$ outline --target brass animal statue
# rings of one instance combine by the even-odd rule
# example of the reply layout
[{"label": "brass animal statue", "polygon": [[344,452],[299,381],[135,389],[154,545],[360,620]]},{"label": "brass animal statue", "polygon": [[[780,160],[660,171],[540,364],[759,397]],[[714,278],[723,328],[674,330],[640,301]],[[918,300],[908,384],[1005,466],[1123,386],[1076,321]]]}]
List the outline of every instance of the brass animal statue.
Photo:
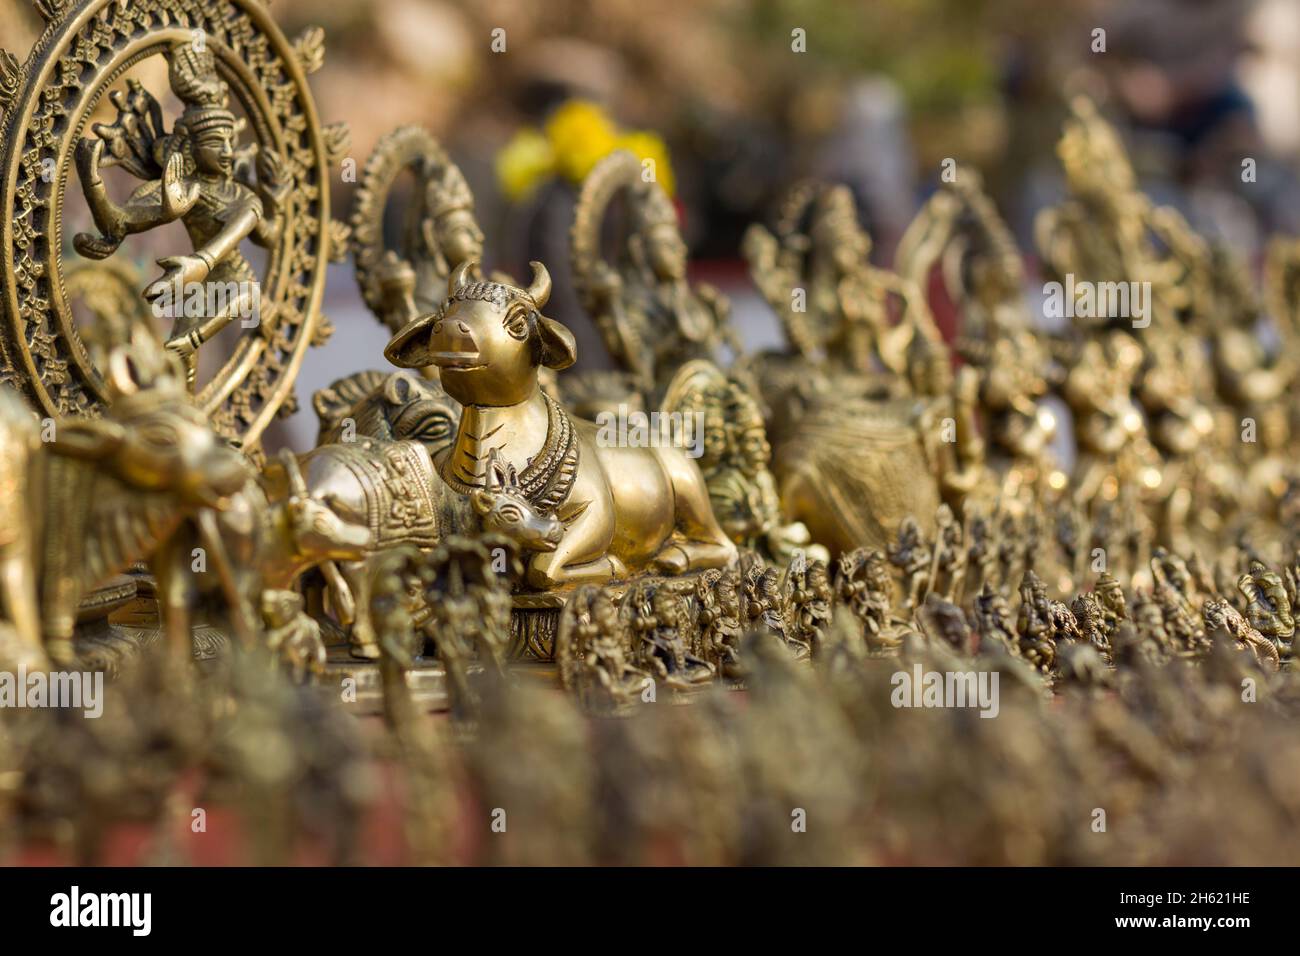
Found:
[{"label": "brass animal statue", "polygon": [[284,590],[291,589],[305,571],[321,562],[357,559],[373,545],[373,539],[366,525],[347,522],[329,505],[311,496],[294,455],[286,450],[280,456],[289,479],[290,493],[286,499],[271,501],[259,483],[256,495],[250,487],[249,493],[253,500],[253,517],[263,517],[261,533],[254,539],[258,551],[246,555],[259,569],[264,589]]},{"label": "brass animal statue", "polygon": [[648,569],[669,574],[728,565],[737,551],[714,517],[701,470],[682,449],[669,447],[614,447],[598,439],[598,426],[575,418],[538,386],[539,368],[564,369],[576,360],[575,338],[567,328],[541,314],[552,287],[545,265],[532,262],[533,280],[528,289],[472,278],[473,263],[465,262],[451,272],[447,298],[437,311],[418,318],[396,335],[384,351],[390,362],[403,369],[437,365],[444,390],[463,407],[455,442],[435,459],[440,475],[451,487],[468,495],[486,487],[493,454],[516,471],[524,497],[540,514],[556,516],[564,525],[563,538],[555,549],[533,554],[527,564],[527,584],[542,591],[601,582]]},{"label": "brass animal statue", "polygon": [[468,496],[457,493],[437,476],[427,448],[420,441],[389,441],[364,437],[354,441],[318,446],[287,467],[284,462],[272,463],[263,475],[272,498],[291,496],[323,503],[345,523],[367,529],[370,541],[359,557],[334,565],[331,561],[322,565],[339,622],[350,630],[353,655],[367,659],[378,659],[379,649],[370,615],[371,591],[378,556],[392,547],[409,546],[427,552],[452,534],[476,531],[500,533],[524,552],[546,551],[558,545],[563,529],[556,517],[541,514],[514,485],[515,473],[495,460],[484,485]]},{"label": "brass animal statue", "polygon": [[419,440],[433,454],[452,443],[460,413],[460,405],[448,396],[436,380],[415,375],[405,370],[393,372],[366,370],[340,379],[313,393],[312,402],[319,421],[318,445],[354,440],[358,436],[390,440]]},{"label": "brass animal statue", "polygon": [[[205,617],[196,623],[210,624],[247,646],[263,639],[284,657],[293,672],[325,655],[323,645],[319,645],[319,627],[296,618],[303,615],[288,596],[305,571],[329,562],[361,560],[371,548],[372,539],[368,526],[347,521],[328,503],[310,496],[293,454],[286,450],[278,458],[288,477],[287,495],[272,499],[258,476],[251,473],[243,488],[229,496],[229,504],[222,512],[202,511],[167,542],[179,567],[191,562],[195,546],[206,549],[204,572],[187,577],[185,606]],[[315,631],[317,648],[305,640],[275,640],[274,633],[292,625],[299,630]]]},{"label": "brass animal statue", "polygon": [[11,526],[0,546],[5,606],[27,656],[67,665],[74,657],[72,639],[79,602],[88,591],[134,563],[151,558],[169,647],[178,657],[189,655],[190,635],[184,623],[184,576],[190,573],[188,555],[184,567],[174,566],[169,549],[159,549],[188,517],[206,509],[221,509],[249,477],[245,459],[214,432],[188,395],[183,372],[159,350],[139,339],[110,353],[106,377],[111,401],[104,418],[37,421],[14,394],[1,389],[0,486],[16,493],[4,500],[8,517],[21,522],[20,532]]}]

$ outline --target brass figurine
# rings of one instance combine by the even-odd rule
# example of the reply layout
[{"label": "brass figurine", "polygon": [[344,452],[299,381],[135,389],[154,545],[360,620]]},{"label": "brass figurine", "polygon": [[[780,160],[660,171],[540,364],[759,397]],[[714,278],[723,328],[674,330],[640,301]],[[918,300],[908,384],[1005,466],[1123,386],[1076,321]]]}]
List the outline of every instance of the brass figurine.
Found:
[{"label": "brass figurine", "polygon": [[576,419],[538,386],[538,368],[564,369],[576,359],[572,333],[541,313],[551,291],[547,268],[535,262],[533,282],[527,289],[470,279],[471,265],[463,262],[450,276],[447,297],[438,310],[413,321],[392,339],[384,354],[399,368],[438,366],[443,387],[463,408],[456,439],[435,464],[450,487],[467,494],[486,488],[488,458],[494,453],[517,472],[523,494],[532,507],[565,523],[560,544],[528,559],[528,582],[539,590],[609,580],[649,567],[670,574],[725,565],[735,555],[735,546],[717,525],[699,467],[679,448],[608,448],[597,440],[597,425]]},{"label": "brass figurine", "polygon": [[[237,247],[248,237],[268,248],[274,244],[282,224],[281,206],[291,189],[282,157],[268,149],[251,151],[238,145],[236,116],[228,109],[229,88],[217,72],[215,55],[209,47],[185,40],[172,46],[168,53],[170,87],[184,108],[171,133],[159,128],[160,105],[137,81],[129,84],[127,94],[115,97],[119,115],[113,125],[96,124],[94,138],[84,138],[77,144],[76,159],[83,191],[101,235],[79,234],[73,240],[78,252],[90,259],[103,259],[115,252],[127,236],[181,220],[195,245],[194,252],[160,259],[165,273],[146,288],[144,295],[162,315],[176,319],[165,346],[185,360],[189,383],[193,388],[198,349],[235,319],[259,309],[257,275]],[[101,176],[101,164],[119,165],[145,181],[122,206],[112,201]],[[205,308],[192,316],[187,308],[191,289],[209,281],[240,291],[211,314]],[[251,185],[240,179],[255,162],[257,177]]]},{"label": "brass figurine", "polygon": [[[713,359],[719,346],[726,344],[738,352],[738,342],[730,327],[729,302],[708,284],[690,285],[686,275],[686,246],[679,231],[676,210],[658,182],[643,175],[642,164],[630,153],[618,150],[599,162],[583,182],[571,234],[571,256],[575,280],[587,312],[594,318],[609,353],[646,395],[652,392],[684,362],[694,358]],[[628,218],[625,238],[613,264],[606,259],[601,247],[601,229],[609,204],[618,194],[626,197]]]},{"label": "brass figurine", "polygon": [[[964,166],[925,203],[890,270],[877,265],[847,186],[803,183],[790,192],[771,231],[756,225],[743,241],[752,281],[786,332],[785,349],[743,354],[721,293],[690,281],[677,212],[646,166],[624,151],[598,162],[580,191],[571,238],[575,284],[620,371],[550,380],[576,361],[573,334],[545,314],[552,277],[539,262],[527,286],[482,269],[484,240],[465,178],[427,131],[404,126],[380,142],[357,191],[351,247],[364,302],[393,333],[382,372],[365,365],[316,393],[317,445],[266,458],[259,440],[270,418],[287,410],[307,346],[324,338],[323,266],[350,238],[329,216],[328,167],[347,140],[343,126],[320,127],[305,81],[324,56],[320,30],[286,41],[259,0],[40,0],[48,30],[26,64],[1,55],[0,233],[0,695],[9,669],[93,668],[106,676],[102,722],[65,719],[57,709],[0,707],[0,854],[39,838],[85,862],[101,862],[119,821],[149,826],[159,863],[183,856],[184,780],[205,780],[205,801],[234,807],[259,862],[288,863],[304,835],[329,832],[331,860],[369,863],[368,813],[398,814],[405,862],[1142,864],[1155,861],[1288,862],[1297,850],[1288,766],[1300,700],[1293,652],[1300,592],[1300,473],[1291,459],[1300,252],[1291,240],[1273,242],[1261,294],[1240,261],[1142,194],[1118,134],[1087,99],[1074,100],[1060,147],[1070,197],[1037,218],[1046,279],[1151,283],[1148,324],[1107,313],[1047,332],[1028,313],[1024,260],[975,171]],[[630,442],[586,416],[615,407],[699,422],[698,447]],[[124,259],[133,237],[174,223],[189,237],[141,296]],[[900,693],[899,678],[929,673],[969,675],[979,693],[965,704]],[[161,99],[119,69],[133,56],[164,58],[180,115],[168,123]],[[86,263],[64,263],[65,187],[82,190],[96,230],[69,240]],[[397,249],[383,243],[385,209],[406,169],[417,183]],[[953,344],[941,337],[926,296],[937,280],[955,304],[961,327]],[[231,298],[168,314],[179,288],[233,285]],[[1112,807],[1125,839],[1093,839],[1086,822],[1095,806]],[[383,723],[355,722],[351,682],[363,686]],[[103,180],[114,165],[142,182],[125,200]],[[509,812],[510,825],[480,840],[483,810]],[[202,375],[219,334],[232,349],[211,380]],[[601,231],[621,210],[625,228],[609,254]],[[249,241],[269,252],[263,275],[241,251]],[[103,97],[117,110],[113,123],[88,125]],[[790,807],[807,811],[809,829],[791,828]],[[1256,334],[1266,311],[1278,342]],[[71,320],[79,297],[94,325]],[[50,158],[57,185],[35,171]],[[377,764],[397,786],[375,786]]]},{"label": "brass figurine", "polygon": [[[759,225],[752,226],[744,238],[744,251],[754,282],[783,323],[789,341],[803,359],[818,365],[829,364],[861,376],[884,370],[899,376],[906,376],[909,350],[918,335],[938,337],[928,306],[915,282],[870,265],[871,239],[858,223],[855,200],[847,187],[807,184],[792,191],[785,203],[776,237]],[[896,321],[890,317],[890,302],[897,302],[901,314]],[[809,219],[806,233],[800,231],[800,220]]]},{"label": "brass figurine", "polygon": [[[199,406],[220,433],[254,452],[264,429],[282,409],[293,410],[293,382],[309,346],[324,343],[331,327],[320,311],[326,264],[346,251],[347,228],[329,217],[331,169],[348,144],[345,125],[321,125],[306,77],[324,62],[323,32],[312,29],[291,43],[259,0],[143,0],[128,9],[114,0],[73,0],[48,5],[46,38],[15,76],[0,165],[8,213],[0,230],[0,333],[5,378],[46,415],[97,415],[110,399],[107,369],[94,362],[108,352],[91,337],[91,350],[79,338],[62,278],[79,257],[66,247],[76,224],[63,218],[62,189],[79,188],[86,196],[96,228],[73,239],[81,257],[121,256],[129,235],[169,222],[182,222],[192,245],[163,258],[163,275],[148,288],[151,313],[174,321],[166,341],[186,362]],[[123,63],[163,57],[182,113],[169,125],[157,95],[132,78],[121,84]],[[206,382],[195,381],[196,352],[237,319],[242,333]],[[123,204],[109,196],[100,171],[114,165],[144,182]],[[268,247],[267,268],[257,275],[238,247],[245,238]],[[118,111],[113,123],[90,125],[90,114],[102,99]],[[247,122],[248,141],[241,141],[240,122]]]},{"label": "brass figurine", "polygon": [[[144,341],[114,350],[109,361],[110,412],[107,418],[51,421],[52,438],[41,443],[39,421],[16,408],[16,397],[6,392],[4,486],[14,490],[13,506],[22,531],[5,547],[5,601],[27,652],[66,665],[73,657],[72,637],[79,602],[90,589],[135,562],[150,558],[187,517],[200,509],[224,508],[226,498],[243,488],[249,474],[244,460],[212,431],[202,412],[188,400],[183,379],[164,357]],[[185,610],[180,587],[189,571],[161,562],[155,567],[161,603],[175,623]],[[191,635],[173,624],[167,634],[174,653],[187,653]]]},{"label": "brass figurine", "polygon": [[723,374],[713,362],[695,360],[685,363],[669,384],[661,411],[670,415],[694,416],[703,423],[704,432],[700,462],[714,513],[723,529],[738,546],[753,549],[778,562],[787,563],[798,552],[824,560],[829,556],[823,547],[812,543],[808,529],[801,523],[784,521],[776,484],[769,467],[771,451],[759,405],[745,386]]},{"label": "brass figurine", "polygon": [[[367,306],[394,334],[420,315],[438,308],[451,271],[465,262],[481,263],[484,256],[484,236],[474,213],[474,200],[463,174],[432,135],[419,126],[403,126],[383,136],[366,164],[354,195],[351,219],[353,252],[357,282]],[[416,182],[412,203],[402,227],[402,245],[396,250],[386,249],[383,239],[385,209],[400,173],[413,170]],[[493,279],[510,280],[496,274]]]}]

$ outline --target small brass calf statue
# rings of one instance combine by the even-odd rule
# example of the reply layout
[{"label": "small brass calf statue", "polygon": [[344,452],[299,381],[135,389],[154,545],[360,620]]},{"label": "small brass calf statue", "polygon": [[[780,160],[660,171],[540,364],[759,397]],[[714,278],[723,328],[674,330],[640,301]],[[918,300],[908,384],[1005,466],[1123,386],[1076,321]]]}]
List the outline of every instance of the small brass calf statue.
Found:
[{"label": "small brass calf statue", "polygon": [[552,286],[545,266],[532,262],[534,277],[529,289],[471,279],[473,263],[465,262],[449,277],[449,296],[437,312],[416,319],[394,337],[384,353],[392,364],[409,369],[437,365],[445,392],[464,406],[454,444],[437,455],[436,465],[445,482],[468,494],[487,486],[490,462],[497,457],[516,472],[522,492],[539,511],[557,516],[564,524],[563,538],[555,549],[533,554],[528,563],[528,584],[546,590],[604,581],[646,569],[668,574],[726,566],[736,555],[735,547],[718,525],[699,466],[679,448],[608,447],[597,441],[597,425],[575,418],[538,387],[539,366],[562,370],[576,360],[575,338],[563,325],[540,314]]}]

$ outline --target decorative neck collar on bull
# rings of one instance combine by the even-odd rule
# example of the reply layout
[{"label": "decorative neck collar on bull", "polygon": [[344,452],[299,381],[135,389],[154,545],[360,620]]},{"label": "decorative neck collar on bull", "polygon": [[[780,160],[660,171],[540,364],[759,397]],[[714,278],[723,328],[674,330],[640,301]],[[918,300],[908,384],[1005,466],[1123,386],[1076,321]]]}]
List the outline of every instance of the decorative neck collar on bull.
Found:
[{"label": "decorative neck collar on bull", "polygon": [[438,458],[439,473],[452,488],[466,494],[487,486],[489,462],[493,455],[518,471],[522,495],[543,514],[552,514],[565,503],[573,487],[579,461],[579,437],[569,413],[538,386],[538,368],[544,366],[558,370],[570,366],[576,357],[575,341],[566,327],[540,314],[550,294],[551,280],[543,264],[532,262],[534,277],[528,288],[475,279],[474,262],[468,259],[449,276],[448,295],[437,311],[416,318],[392,338],[384,353],[397,367],[418,368],[437,365],[445,392],[463,405],[455,443]]},{"label": "decorative neck collar on bull", "polygon": [[[579,457],[578,436],[568,412],[554,399],[539,389],[538,393],[547,413],[546,438],[539,451],[529,457],[519,477],[520,493],[542,514],[552,514],[567,499],[576,476]],[[493,454],[506,458],[506,442],[493,442],[505,426],[503,419],[517,408],[481,408],[466,406],[454,445],[442,454],[438,464],[441,477],[457,491],[465,495],[487,486],[488,463]]]}]

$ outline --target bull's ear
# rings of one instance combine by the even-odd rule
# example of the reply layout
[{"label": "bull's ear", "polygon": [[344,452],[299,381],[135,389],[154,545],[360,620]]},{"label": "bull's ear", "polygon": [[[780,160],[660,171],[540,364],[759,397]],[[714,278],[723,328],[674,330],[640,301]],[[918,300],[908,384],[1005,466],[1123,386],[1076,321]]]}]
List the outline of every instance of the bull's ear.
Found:
[{"label": "bull's ear", "polygon": [[56,427],[55,438],[50,447],[57,453],[86,460],[101,460],[117,451],[125,443],[126,431],[121,425],[107,420],[73,419],[59,422]]},{"label": "bull's ear", "polygon": [[438,317],[438,313],[434,312],[418,317],[410,322],[391,339],[383,353],[389,362],[400,368],[422,368],[432,364],[432,357],[428,344],[431,327]]},{"label": "bull's ear", "polygon": [[477,513],[482,516],[486,516],[491,512],[494,502],[493,497],[490,493],[483,489],[475,489],[470,496],[472,505]]},{"label": "bull's ear", "polygon": [[540,346],[541,364],[549,368],[559,370],[571,366],[576,360],[576,341],[571,331],[557,321],[539,315],[537,325]]}]

